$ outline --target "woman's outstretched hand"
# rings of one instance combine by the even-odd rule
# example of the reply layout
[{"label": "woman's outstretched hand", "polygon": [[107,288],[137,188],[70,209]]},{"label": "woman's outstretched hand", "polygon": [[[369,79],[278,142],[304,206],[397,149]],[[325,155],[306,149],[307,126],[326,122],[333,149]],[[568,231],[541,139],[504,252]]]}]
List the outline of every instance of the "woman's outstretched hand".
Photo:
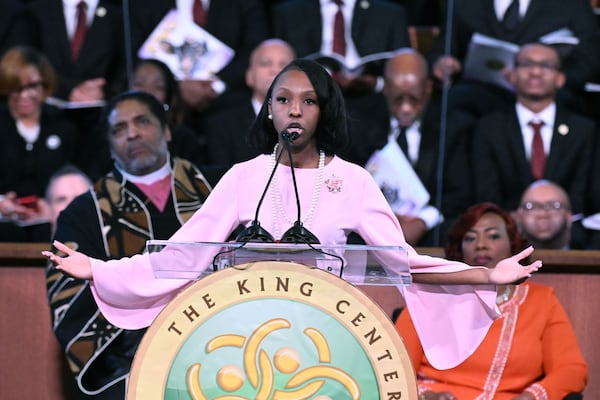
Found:
[{"label": "woman's outstretched hand", "polygon": [[80,279],[92,279],[92,274],[90,258],[82,253],[79,252],[72,249],[60,242],[55,240],[53,244],[58,250],[66,254],[66,256],[62,257],[49,251],[42,251],[42,254],[50,259],[55,264],[56,268],[73,277]]},{"label": "woman's outstretched hand", "polygon": [[489,275],[490,283],[499,284],[509,284],[531,276],[531,274],[541,268],[542,263],[539,259],[528,265],[521,265],[519,262],[533,253],[534,249],[530,246],[519,253],[508,258],[504,259],[497,263],[495,267],[489,270]]}]

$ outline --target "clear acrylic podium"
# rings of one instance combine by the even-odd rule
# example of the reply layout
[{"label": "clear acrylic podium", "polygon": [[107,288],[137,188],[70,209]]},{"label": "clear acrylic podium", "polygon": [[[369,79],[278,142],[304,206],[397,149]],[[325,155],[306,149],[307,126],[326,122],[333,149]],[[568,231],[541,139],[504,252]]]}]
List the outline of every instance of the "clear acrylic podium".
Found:
[{"label": "clear acrylic podium", "polygon": [[[146,247],[150,254],[161,252],[169,246],[169,250],[185,255],[181,257],[170,257],[167,262],[163,257],[150,257],[156,278],[200,279],[214,272],[231,267],[238,268],[243,265],[247,269],[249,264],[262,261],[289,261],[328,271],[354,285],[376,286],[397,286],[410,285],[412,280],[409,270],[407,252],[402,246],[336,245],[332,246],[282,243],[255,243],[251,242],[244,244],[233,242],[176,242],[160,240],[149,240]],[[191,257],[199,262],[190,262]]]},{"label": "clear acrylic podium", "polygon": [[231,399],[250,400],[292,399],[305,400],[318,399],[353,400],[383,398],[418,399],[415,373],[408,353],[401,338],[387,314],[359,286],[402,286],[411,284],[406,250],[399,246],[323,245],[268,243],[222,243],[153,241],[146,244],[156,279],[186,280],[181,291],[169,301],[148,329],[136,352],[128,384],[127,400]]}]

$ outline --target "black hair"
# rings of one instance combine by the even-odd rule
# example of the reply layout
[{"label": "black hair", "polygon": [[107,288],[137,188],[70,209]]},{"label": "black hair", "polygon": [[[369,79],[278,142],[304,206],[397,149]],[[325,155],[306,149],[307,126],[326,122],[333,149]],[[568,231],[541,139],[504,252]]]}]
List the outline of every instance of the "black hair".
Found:
[{"label": "black hair", "polygon": [[171,106],[171,103],[176,96],[178,96],[178,87],[177,82],[172,72],[168,66],[163,62],[159,60],[155,59],[143,59],[138,61],[134,69],[134,73],[140,66],[149,65],[156,67],[160,72],[166,84],[166,104]]},{"label": "black hair", "polygon": [[347,120],[345,104],[341,91],[329,73],[319,64],[313,61],[305,59],[294,59],[278,73],[271,84],[260,111],[257,116],[249,131],[250,138],[261,152],[266,154],[272,152],[273,148],[278,141],[278,133],[275,129],[272,120],[268,118],[268,105],[271,98],[273,89],[282,75],[291,70],[296,70],[304,72],[310,81],[317,95],[320,112],[320,116],[315,135],[318,150],[322,150],[328,155],[332,155],[346,146],[348,142]]},{"label": "black hair", "polygon": [[110,125],[108,121],[110,115],[117,106],[121,103],[128,100],[134,100],[147,106],[150,111],[159,121],[163,129],[168,126],[166,113],[162,104],[151,94],[141,91],[127,91],[119,94],[110,99],[105,105],[100,118],[100,125],[106,136],[110,129]]}]

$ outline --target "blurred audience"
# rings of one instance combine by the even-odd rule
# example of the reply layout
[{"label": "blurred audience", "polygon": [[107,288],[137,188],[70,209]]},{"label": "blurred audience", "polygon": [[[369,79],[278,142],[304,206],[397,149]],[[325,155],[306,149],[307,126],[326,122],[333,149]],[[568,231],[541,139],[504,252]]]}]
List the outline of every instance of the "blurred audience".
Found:
[{"label": "blurred audience", "polygon": [[[438,239],[444,236],[443,231],[471,202],[467,144],[472,128],[472,117],[456,111],[447,117],[443,166],[440,172],[440,131],[442,124],[441,103],[439,98],[432,97],[432,83],[427,62],[423,56],[414,49],[407,48],[398,51],[386,64],[383,93],[386,99],[389,115],[386,132],[389,136],[387,144],[365,166],[372,173],[398,217],[407,241],[413,245],[441,245],[431,230],[439,225]],[[403,167],[412,168],[428,193],[429,200],[421,206],[408,194],[416,192],[415,185],[407,181]],[[437,196],[441,196],[441,209],[436,208]],[[443,179],[443,185],[437,186],[438,178]]]},{"label": "blurred audience", "polygon": [[[273,7],[272,14],[273,35],[289,43],[299,57],[334,53],[343,58],[346,66],[354,65],[363,57],[379,53],[391,52],[399,48],[410,47],[410,42],[405,10],[402,6],[385,0],[373,0],[369,1],[351,0],[344,1],[338,6],[335,1],[305,0],[293,0],[281,2]],[[340,86],[344,95],[349,118],[350,148],[338,153],[345,158],[360,165],[364,165],[374,149],[385,142],[385,135],[376,136],[382,131],[376,124],[381,120],[386,118],[385,101],[382,96],[384,60],[372,61],[357,69],[334,71],[328,63],[323,65],[332,69],[332,75]],[[336,20],[342,22],[340,30],[335,30]]]},{"label": "blurred audience", "polygon": [[264,101],[273,78],[296,56],[290,45],[279,39],[267,39],[259,44],[251,54],[248,68],[246,72],[246,85],[250,88],[249,92],[239,96],[238,100],[229,107],[207,118],[201,129],[205,132],[207,140],[207,162],[220,171],[224,172],[235,163],[248,160],[261,153],[248,139],[247,132],[255,119]]},{"label": "blurred audience", "polygon": [[0,151],[0,194],[5,194],[0,203],[0,212],[4,218],[0,226],[0,241],[47,241],[49,237],[48,226],[36,223],[45,221],[43,198],[50,176],[62,166],[73,161],[76,148],[77,130],[62,114],[58,109],[44,104],[45,98],[53,93],[56,83],[56,77],[51,64],[45,56],[33,48],[20,46],[9,49],[0,60],[0,95],[6,98],[7,107],[0,109],[0,128],[3,145]]},{"label": "blurred audience", "polygon": [[[521,233],[536,249],[557,249],[564,250],[585,248],[585,239],[580,221],[573,221],[573,216],[568,195],[558,184],[545,180],[538,180],[528,186],[521,198],[520,204],[515,217]],[[580,237],[571,233],[576,229]]]},{"label": "blurred audience", "polygon": [[[114,163],[113,170],[95,182],[93,189],[75,199],[61,213],[58,219],[55,238],[103,260],[119,258],[145,252],[147,239],[167,239],[200,208],[210,191],[210,187],[199,170],[187,160],[169,157],[167,142],[170,134],[163,105],[147,92],[132,91],[123,93],[112,99],[106,105],[101,122],[102,129],[109,141]],[[51,312],[53,330],[69,362],[73,377],[73,386],[77,399],[126,399],[126,385],[134,354],[145,330],[127,330],[110,325],[100,312],[92,296],[88,281],[74,279],[49,265],[47,271],[48,298]]]},{"label": "blurred audience", "polygon": [[477,33],[521,46],[530,43],[539,42],[541,37],[550,34],[575,37],[578,41],[577,45],[569,46],[563,61],[566,84],[560,91],[558,100],[576,109],[581,108],[581,97],[585,84],[598,74],[600,66],[600,49],[597,45],[598,41],[598,24],[589,0],[571,0],[566,8],[563,0],[457,0],[452,3],[452,30],[450,40],[450,54],[445,56],[446,36],[446,28],[444,23],[433,45],[430,56],[435,77],[443,81],[446,74],[453,76],[455,81],[450,92],[450,108],[464,110],[476,116],[480,116],[514,101],[514,95],[508,90],[492,84],[483,84],[476,81],[468,81],[461,78],[472,35]]},{"label": "blurred audience", "polygon": [[[179,81],[180,91],[183,102],[189,107],[192,115],[189,117],[195,122],[190,126],[195,126],[204,111],[213,106],[218,108],[219,103],[226,103],[225,97],[231,93],[244,88],[244,73],[248,65],[248,61],[251,52],[260,42],[268,37],[269,29],[265,6],[261,0],[200,0],[203,9],[204,19],[203,23],[195,22],[209,33],[236,51],[233,59],[228,65],[218,72],[213,80],[199,81]],[[133,48],[136,53],[145,41],[169,10],[176,8],[181,12],[187,12],[194,16],[194,7],[199,7],[194,0],[130,0],[130,11],[132,22],[132,38]],[[212,85],[214,81],[220,81],[224,83],[225,92],[221,97],[216,85]]]},{"label": "blurred audience", "polygon": [[516,104],[486,116],[479,121],[474,132],[472,148],[474,182],[475,190],[475,202],[492,201],[508,211],[518,209],[521,193],[534,181],[543,178],[554,182],[564,188],[569,195],[573,213],[582,213],[590,168],[595,127],[593,121],[569,110],[563,104],[556,101],[556,92],[563,86],[565,79],[558,54],[554,48],[541,44],[531,44],[523,47],[516,56],[515,67],[507,76],[516,89]]},{"label": "blurred audience", "polygon": [[35,20],[35,25],[29,28],[35,32],[36,45],[50,60],[58,75],[58,85],[55,96],[61,99],[76,102],[83,102],[103,100],[110,97],[123,90],[126,86],[125,54],[122,11],[120,6],[106,0],[34,0],[27,4]]},{"label": "blurred audience", "polygon": [[132,74],[131,89],[147,92],[152,95],[160,102],[164,105],[166,112],[168,125],[171,131],[171,137],[169,143],[169,150],[172,156],[176,156],[186,159],[199,166],[206,162],[205,145],[201,146],[198,138],[194,131],[183,122],[182,106],[177,83],[173,74],[166,64],[160,61],[152,59],[148,59],[139,61],[134,69]]},{"label": "blurred audience", "polygon": [[57,73],[57,90],[52,96],[58,98],[57,103],[66,110],[65,114],[77,127],[79,133],[75,163],[79,167],[93,180],[105,173],[107,168],[104,158],[97,160],[98,144],[103,134],[97,130],[97,123],[104,100],[127,88],[122,6],[109,0],[31,0],[27,6],[35,21],[30,28],[33,33],[35,46],[47,56]]},{"label": "blurred audience", "polygon": [[57,221],[60,213],[78,196],[90,190],[92,186],[92,183],[88,176],[75,166],[69,164],[62,167],[51,176],[45,194],[45,199],[48,209],[48,216],[52,226],[51,237],[55,233]]},{"label": "blurred audience", "polygon": [[[519,285],[501,285],[497,287],[496,302],[503,316],[494,321],[480,346],[461,364],[448,370],[439,370],[432,367],[424,353],[408,309],[402,312],[396,323],[397,330],[403,338],[417,374],[420,399],[437,400],[482,398],[500,400],[562,399],[569,394],[583,391],[587,383],[588,369],[579,347],[573,328],[565,311],[551,287],[526,282]],[[492,203],[480,203],[469,208],[450,230],[445,252],[448,259],[462,261],[470,265],[494,268],[498,261],[517,252],[526,246],[526,242],[520,235],[516,225],[508,213]]]}]

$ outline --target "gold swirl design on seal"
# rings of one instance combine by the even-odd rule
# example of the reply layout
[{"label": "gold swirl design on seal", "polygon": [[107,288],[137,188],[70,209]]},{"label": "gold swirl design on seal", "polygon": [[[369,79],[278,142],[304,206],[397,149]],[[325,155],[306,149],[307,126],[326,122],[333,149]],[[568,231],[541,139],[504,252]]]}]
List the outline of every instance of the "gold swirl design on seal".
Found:
[{"label": "gold swirl design on seal", "polygon": [[[283,347],[276,351],[272,361],[264,349],[259,348],[266,337],[274,331],[291,327],[291,323],[287,320],[282,318],[275,318],[262,324],[247,338],[243,336],[234,334],[220,335],[208,341],[206,345],[207,354],[226,347],[245,348],[243,352],[243,371],[236,365],[227,365],[219,369],[217,373],[217,382],[219,387],[228,392],[233,392],[241,388],[245,382],[244,373],[250,385],[258,391],[252,399],[261,400],[300,400],[307,399],[319,391],[328,379],[335,380],[345,387],[353,400],[359,400],[361,391],[357,383],[349,374],[338,368],[328,365],[319,365],[306,368],[298,372],[289,379],[285,386],[285,390],[279,389],[274,389],[275,381],[275,369],[285,374],[290,374],[296,372],[300,365],[300,356],[296,350],[290,347]],[[312,341],[317,351],[319,363],[330,363],[332,358],[330,347],[324,335],[318,330],[314,328],[306,328],[303,332]],[[201,363],[195,363],[187,370],[187,385],[190,396],[195,400],[208,400],[202,390],[200,383]],[[249,400],[247,397],[232,395],[217,396],[213,400]],[[331,399],[326,395],[319,395],[319,399]]]}]

